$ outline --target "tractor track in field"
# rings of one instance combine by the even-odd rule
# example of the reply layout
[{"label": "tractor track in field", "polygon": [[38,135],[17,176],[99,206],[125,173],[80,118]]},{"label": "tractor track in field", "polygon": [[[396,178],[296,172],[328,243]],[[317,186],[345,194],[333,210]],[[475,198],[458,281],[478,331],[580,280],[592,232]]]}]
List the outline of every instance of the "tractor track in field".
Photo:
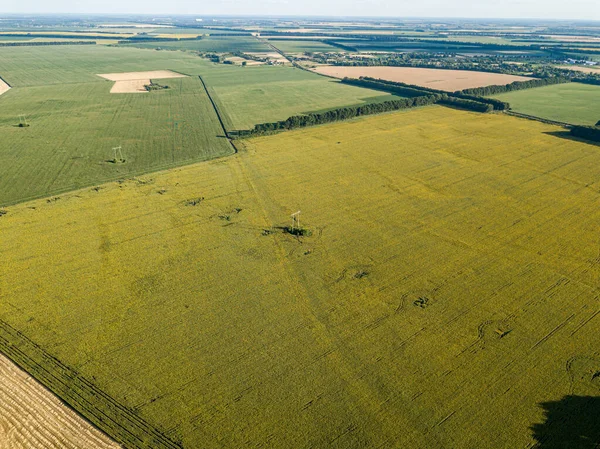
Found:
[{"label": "tractor track in field", "polygon": [[19,368],[7,358],[0,354],[0,447],[7,448],[28,448],[43,447],[49,449],[120,449],[119,445],[112,441],[69,408],[50,392]]},{"label": "tractor track in field", "polygon": [[31,376],[81,416],[112,438],[125,449],[182,449],[181,444],[171,439],[161,430],[156,428],[125,406],[121,404],[76,371],[68,367],[20,332],[5,322],[0,320],[0,353],[4,355],[20,368]]}]

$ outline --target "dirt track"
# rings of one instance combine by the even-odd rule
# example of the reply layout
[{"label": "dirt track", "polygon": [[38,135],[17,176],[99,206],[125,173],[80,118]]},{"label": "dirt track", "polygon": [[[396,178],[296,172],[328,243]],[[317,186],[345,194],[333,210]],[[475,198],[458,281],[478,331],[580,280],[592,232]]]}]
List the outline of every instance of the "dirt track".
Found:
[{"label": "dirt track", "polygon": [[525,77],[492,73],[471,71],[402,67],[353,67],[331,66],[321,66],[314,70],[319,73],[340,78],[357,78],[364,76],[415,85],[452,92],[465,89],[493,85],[502,85],[517,81],[526,81],[532,79]]},{"label": "dirt track", "polygon": [[62,403],[53,395],[4,356],[0,354],[0,449],[119,449],[120,447]]}]

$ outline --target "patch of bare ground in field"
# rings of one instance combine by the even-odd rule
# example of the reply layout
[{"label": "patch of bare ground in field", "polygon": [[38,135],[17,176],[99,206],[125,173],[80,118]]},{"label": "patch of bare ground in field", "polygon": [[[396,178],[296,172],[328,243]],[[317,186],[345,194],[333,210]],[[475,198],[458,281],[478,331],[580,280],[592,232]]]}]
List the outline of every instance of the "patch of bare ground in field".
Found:
[{"label": "patch of bare ground in field", "polygon": [[0,449],[118,449],[121,447],[92,426],[32,378],[4,356],[0,354]]},{"label": "patch of bare ground in field", "polygon": [[150,84],[152,79],[162,79],[183,78],[187,76],[185,75],[168,70],[158,70],[154,71],[134,72],[99,74],[97,75],[110,81],[114,81],[115,83],[111,89],[110,93],[141,93],[148,92],[145,87],[145,86]]},{"label": "patch of bare ground in field", "polygon": [[339,78],[352,78],[369,77],[404,83],[453,92],[458,90],[495,85],[502,85],[511,83],[515,81],[525,81],[533,79],[527,77],[485,72],[407,67],[381,67],[321,66],[314,69],[318,73]]},{"label": "patch of bare ground in field", "polygon": [[0,95],[1,95],[7,92],[11,87],[5,82],[0,78]]}]

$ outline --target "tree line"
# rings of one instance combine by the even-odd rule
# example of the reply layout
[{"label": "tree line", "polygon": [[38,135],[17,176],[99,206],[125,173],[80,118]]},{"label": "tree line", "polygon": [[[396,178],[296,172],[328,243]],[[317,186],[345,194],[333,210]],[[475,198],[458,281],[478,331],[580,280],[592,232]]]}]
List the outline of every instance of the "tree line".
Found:
[{"label": "tree line", "polygon": [[457,92],[451,93],[444,91],[399,82],[395,82],[367,77],[362,77],[359,79],[351,79],[345,78],[342,82],[368,88],[384,91],[402,96],[429,95],[438,95],[440,103],[472,110],[478,112],[490,112],[493,110],[506,110],[510,108],[509,104],[499,100]]},{"label": "tree line", "polygon": [[449,93],[405,84],[365,78],[357,79],[345,78],[342,83],[354,85],[383,91],[404,97],[383,102],[333,109],[326,112],[292,116],[285,120],[276,122],[257,124],[253,129],[237,131],[230,134],[240,137],[247,137],[266,134],[283,130],[287,130],[340,121],[362,116],[434,104],[440,104],[483,113],[493,112],[495,105],[505,107],[506,103],[495,100],[466,95]]},{"label": "tree line", "polygon": [[253,129],[237,131],[231,134],[241,137],[247,137],[265,134],[282,130],[288,130],[322,124],[345,120],[361,116],[369,115],[427,105],[434,104],[440,100],[439,95],[427,95],[413,98],[405,98],[377,103],[373,103],[357,106],[353,106],[335,109],[320,113],[314,113],[292,116],[283,121],[269,123],[257,124]]},{"label": "tree line", "polygon": [[[510,108],[509,104],[502,101],[481,96],[555,84],[570,82],[569,78],[557,77],[519,81],[502,86],[491,86],[454,92],[449,92],[403,83],[365,77],[359,79],[345,78],[340,82],[347,84],[378,90],[403,97],[398,99],[376,103],[333,109],[326,112],[292,116],[285,120],[276,122],[257,124],[253,129],[237,131],[231,133],[238,137],[247,137],[340,121],[362,116],[434,104],[439,104],[484,113],[488,113],[497,110],[502,111]],[[573,136],[579,137],[600,142],[600,127],[575,126],[570,130]]]},{"label": "tree line", "polygon": [[403,83],[397,83],[384,80],[367,77],[362,77],[358,79],[350,78],[344,78],[341,82],[345,84],[350,84],[356,86],[383,91],[401,96],[411,98],[432,94],[447,94],[446,92],[422,89],[418,86],[410,85]]},{"label": "tree line", "polygon": [[569,78],[558,76],[554,77],[539,79],[533,79],[525,81],[517,81],[504,85],[494,85],[483,87],[465,89],[459,92],[462,94],[481,96],[486,96],[499,94],[513,91],[533,88],[565,83],[572,81]]}]

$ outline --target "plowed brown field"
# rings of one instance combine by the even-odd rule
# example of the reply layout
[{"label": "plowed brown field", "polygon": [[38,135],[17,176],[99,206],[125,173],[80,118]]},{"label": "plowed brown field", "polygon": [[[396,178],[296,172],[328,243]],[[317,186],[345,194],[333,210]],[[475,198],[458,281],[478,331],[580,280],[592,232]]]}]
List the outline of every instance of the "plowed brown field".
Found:
[{"label": "plowed brown field", "polygon": [[314,69],[318,73],[339,78],[349,77],[350,78],[369,77],[410,84],[452,92],[465,89],[495,85],[503,85],[518,81],[532,80],[526,77],[493,73],[459,70],[451,70],[405,67],[354,67],[322,66]]}]

